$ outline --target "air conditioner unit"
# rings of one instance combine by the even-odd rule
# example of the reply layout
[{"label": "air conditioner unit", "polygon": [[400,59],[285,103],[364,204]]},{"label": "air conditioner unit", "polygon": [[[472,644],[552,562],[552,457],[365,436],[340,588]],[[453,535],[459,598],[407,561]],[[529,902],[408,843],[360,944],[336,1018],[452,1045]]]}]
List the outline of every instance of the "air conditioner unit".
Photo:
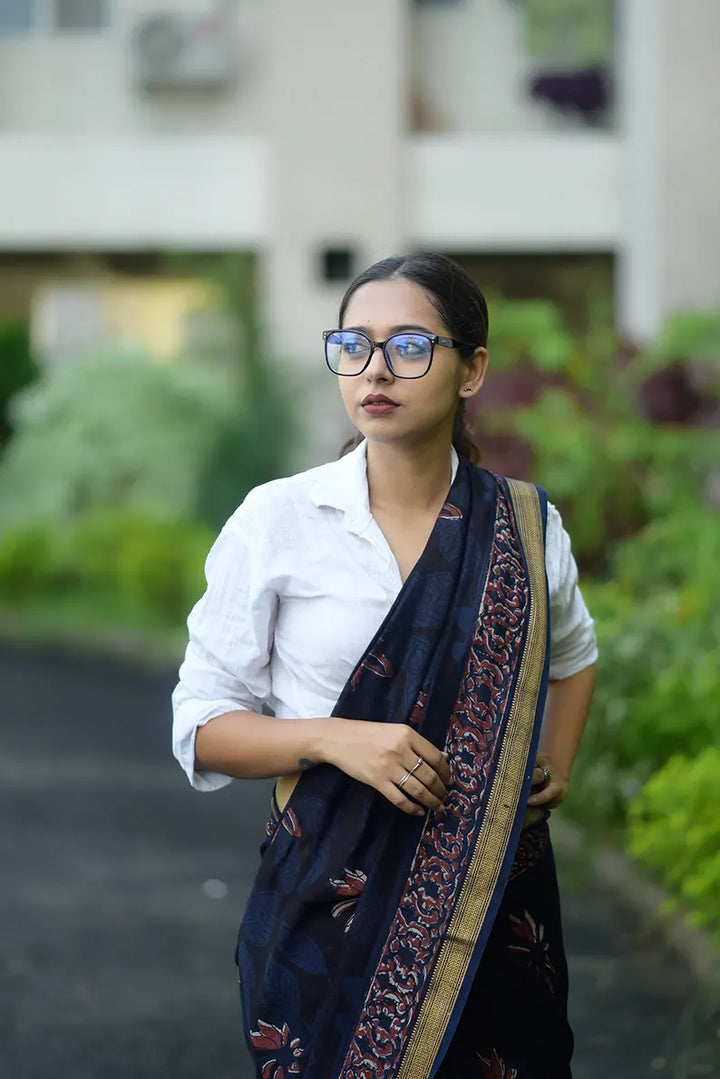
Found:
[{"label": "air conditioner unit", "polygon": [[235,57],[234,39],[227,15],[218,10],[202,13],[190,14],[161,13],[145,16],[138,23],[132,35],[131,46],[136,85],[146,90],[182,88],[220,89],[230,82],[235,72]]}]

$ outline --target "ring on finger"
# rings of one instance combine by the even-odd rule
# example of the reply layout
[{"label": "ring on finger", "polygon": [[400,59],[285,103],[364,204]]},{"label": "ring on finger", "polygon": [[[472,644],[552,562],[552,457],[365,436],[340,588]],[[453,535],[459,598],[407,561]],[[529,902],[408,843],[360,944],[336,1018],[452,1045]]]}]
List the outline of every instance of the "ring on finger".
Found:
[{"label": "ring on finger", "polygon": [[402,788],[405,783],[418,769],[424,762],[423,757],[418,756],[416,763],[410,770],[406,771],[403,777],[397,784],[398,788]]},{"label": "ring on finger", "polygon": [[543,778],[545,783],[549,782],[552,778],[552,772],[548,767],[544,766],[540,766],[542,770],[543,774]]}]

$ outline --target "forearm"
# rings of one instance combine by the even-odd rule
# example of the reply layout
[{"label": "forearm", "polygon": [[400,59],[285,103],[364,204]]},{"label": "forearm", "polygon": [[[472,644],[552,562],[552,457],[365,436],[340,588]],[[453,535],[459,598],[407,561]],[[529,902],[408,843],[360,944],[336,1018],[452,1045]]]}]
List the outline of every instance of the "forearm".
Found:
[{"label": "forearm", "polygon": [[538,755],[548,756],[553,770],[568,779],[578,750],[589,712],[595,681],[595,666],[591,665],[570,677],[550,682],[540,739]]},{"label": "forearm", "polygon": [[292,774],[328,760],[329,748],[339,737],[338,725],[349,721],[330,717],[303,719],[283,719],[243,710],[237,710],[220,715],[197,729],[195,744],[195,766],[198,771],[211,771],[238,778],[265,778]]}]

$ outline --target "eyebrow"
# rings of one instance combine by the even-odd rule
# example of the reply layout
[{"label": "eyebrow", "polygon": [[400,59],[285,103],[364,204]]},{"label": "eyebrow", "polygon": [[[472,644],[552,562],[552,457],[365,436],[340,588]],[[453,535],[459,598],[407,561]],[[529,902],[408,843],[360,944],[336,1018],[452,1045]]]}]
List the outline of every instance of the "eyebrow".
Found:
[{"label": "eyebrow", "polygon": [[[421,332],[429,335],[434,336],[434,332],[425,326],[417,324],[403,324],[392,327],[389,336],[402,332],[412,331]],[[371,335],[368,327],[360,325],[342,327],[345,329],[357,331],[364,333],[370,338]]]}]

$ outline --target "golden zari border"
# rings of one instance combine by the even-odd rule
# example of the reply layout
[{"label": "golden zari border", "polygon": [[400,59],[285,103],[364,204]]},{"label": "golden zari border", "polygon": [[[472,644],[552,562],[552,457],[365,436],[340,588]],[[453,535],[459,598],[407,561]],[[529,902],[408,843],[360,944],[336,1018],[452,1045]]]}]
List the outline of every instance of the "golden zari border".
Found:
[{"label": "golden zari border", "polygon": [[538,494],[534,486],[514,480],[507,480],[518,530],[528,570],[530,590],[530,606],[527,636],[504,740],[484,819],[466,878],[401,1064],[396,1079],[427,1079],[444,1037],[448,1017],[456,1003],[496,887],[515,819],[531,745],[545,659],[547,624],[547,605],[543,532]]}]

